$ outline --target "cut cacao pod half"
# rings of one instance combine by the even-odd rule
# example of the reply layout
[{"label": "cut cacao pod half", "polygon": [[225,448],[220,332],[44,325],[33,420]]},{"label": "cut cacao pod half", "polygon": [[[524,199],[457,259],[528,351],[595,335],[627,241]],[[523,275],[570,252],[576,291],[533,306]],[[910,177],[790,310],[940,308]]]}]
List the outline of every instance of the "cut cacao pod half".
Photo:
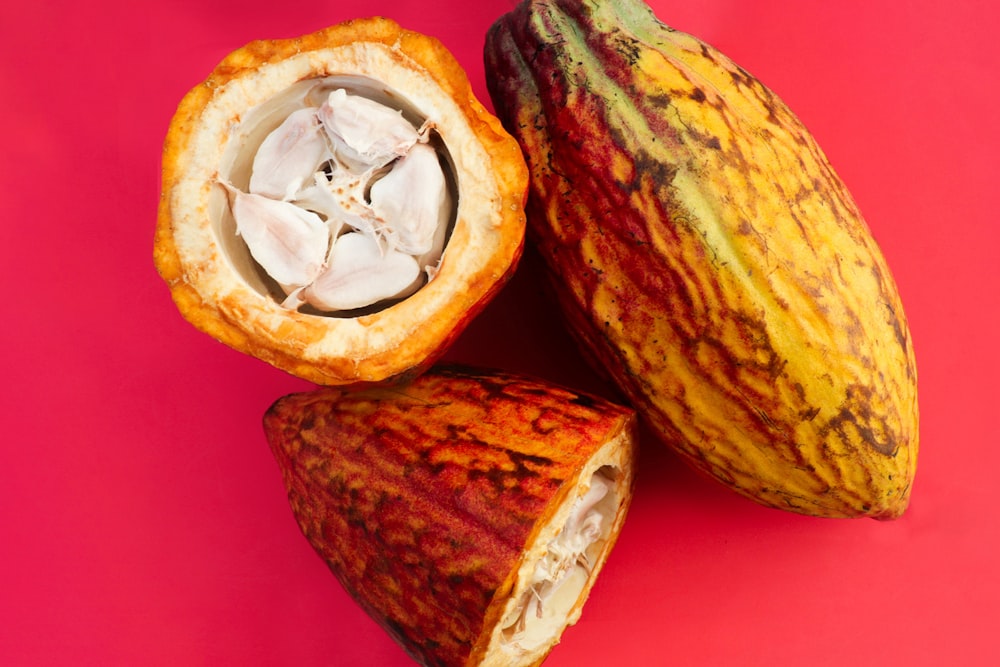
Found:
[{"label": "cut cacao pod half", "polygon": [[519,261],[523,240],[527,173],[518,145],[476,99],[463,70],[441,43],[381,17],[347,22],[297,39],[253,42],[227,56],[205,81],[185,95],[172,121],[164,145],[162,191],[154,250],[155,262],[182,314],[195,326],[232,347],[315,383],[334,385],[389,381],[429,366],[503,285]]},{"label": "cut cacao pod half", "polygon": [[485,48],[487,82],[497,114],[520,142],[530,167],[529,232],[546,263],[565,317],[588,358],[610,377],[660,436],[693,466],[760,504],[814,516],[895,518],[906,510],[916,469],[919,441],[916,360],[899,292],[885,259],[857,205],[809,131],[775,93],[711,45],[661,23],[642,0],[535,0],[521,3],[491,26]]},{"label": "cut cacao pod half", "polygon": [[634,412],[605,400],[511,374],[439,365],[406,385],[349,390],[329,386],[280,398],[264,415],[265,432],[283,476],[292,510],[303,533],[349,594],[417,661],[426,665],[532,665],[540,663],[559,640],[565,628],[579,619],[584,602],[616,541],[631,500],[637,449]]}]

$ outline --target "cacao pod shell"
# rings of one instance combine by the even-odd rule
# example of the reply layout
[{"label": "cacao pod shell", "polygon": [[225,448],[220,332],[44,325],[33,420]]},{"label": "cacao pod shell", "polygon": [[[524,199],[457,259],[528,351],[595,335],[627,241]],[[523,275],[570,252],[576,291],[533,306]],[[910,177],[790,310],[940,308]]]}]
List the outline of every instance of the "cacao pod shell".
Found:
[{"label": "cacao pod shell", "polygon": [[[153,259],[182,315],[196,327],[228,345],[309,381],[326,385],[374,383],[407,377],[430,365],[504,284],[517,264],[523,245],[527,172],[517,144],[475,97],[463,69],[437,39],[404,29],[386,18],[352,20],[296,39],[254,41],[228,55],[206,79],[183,98],[172,120],[164,143],[162,185]],[[433,279],[411,296],[381,310],[334,317],[285,308],[235,232],[226,192],[218,183],[234,176],[234,159],[247,143],[260,142],[259,127],[245,128],[241,124],[252,116],[271,128],[281,121],[273,101],[311,81],[331,81],[361,95],[374,94],[431,123],[447,157],[457,201],[447,246]]]},{"label": "cacao pod shell", "polygon": [[918,454],[917,372],[912,342],[897,287],[884,258],[854,200],[805,126],[771,90],[712,46],[661,23],[641,0],[537,0],[523,2],[491,26],[485,49],[487,80],[497,114],[523,147],[530,169],[529,234],[546,260],[563,311],[589,357],[615,381],[663,439],[696,468],[764,505],[816,516],[894,518],[907,508]]},{"label": "cacao pod shell", "polygon": [[[265,432],[283,475],[290,503],[302,532],[351,596],[417,661],[426,665],[539,665],[568,625],[576,622],[590,590],[618,536],[630,502],[634,478],[635,418],[632,410],[524,377],[451,366],[432,368],[409,384],[352,391],[329,387],[279,398],[264,416]],[[533,578],[542,563],[556,571],[549,556],[559,553],[560,535],[571,534],[578,505],[601,480],[611,488],[598,505],[603,515],[600,536],[584,551],[582,564],[567,563],[572,573],[552,595]],[[522,606],[540,593],[544,601],[537,619]],[[517,618],[527,623],[526,636],[515,633]]]}]

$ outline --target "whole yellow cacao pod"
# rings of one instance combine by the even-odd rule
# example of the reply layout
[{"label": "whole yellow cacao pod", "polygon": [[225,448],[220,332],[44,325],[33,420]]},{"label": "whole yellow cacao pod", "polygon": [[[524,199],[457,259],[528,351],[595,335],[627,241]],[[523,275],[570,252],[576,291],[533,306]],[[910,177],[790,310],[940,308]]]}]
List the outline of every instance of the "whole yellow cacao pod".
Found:
[{"label": "whole yellow cacao pod", "polygon": [[564,312],[588,355],[617,382],[662,438],[694,466],[761,504],[817,516],[894,518],[906,510],[916,466],[918,443],[917,375],[912,342],[895,281],[855,202],[804,125],[770,89],[713,47],[661,23],[641,0],[527,0],[497,21],[488,34],[485,55],[491,97],[504,126],[518,138],[531,170],[529,233],[547,262]]}]

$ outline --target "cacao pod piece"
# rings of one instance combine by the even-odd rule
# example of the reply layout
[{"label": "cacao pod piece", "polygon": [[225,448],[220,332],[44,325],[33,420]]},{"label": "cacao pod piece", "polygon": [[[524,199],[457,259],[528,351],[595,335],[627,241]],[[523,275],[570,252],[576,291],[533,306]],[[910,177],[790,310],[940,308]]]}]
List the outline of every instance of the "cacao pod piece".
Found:
[{"label": "cacao pod piece", "polygon": [[439,366],[404,385],[349,391],[329,386],[280,398],[265,415],[265,432],[281,470],[291,506],[302,532],[351,596],[419,663],[429,665],[539,665],[568,626],[577,621],[589,592],[619,534],[631,499],[634,475],[635,419],[632,410],[524,377],[452,366]]},{"label": "cacao pod piece", "polygon": [[252,42],[230,54],[180,102],[164,143],[162,189],[154,251],[155,263],[182,315],[198,328],[234,348],[317,384],[340,385],[401,380],[431,365],[512,274],[522,252],[527,174],[519,146],[474,96],[464,71],[440,42],[382,18],[352,20],[296,39]]},{"label": "cacao pod piece", "polygon": [[853,199],[804,125],[771,90],[713,47],[661,23],[641,0],[539,0],[523,2],[491,26],[485,49],[487,80],[497,114],[523,147],[531,174],[528,232],[547,262],[563,311],[589,357],[614,380],[665,441],[695,467],[764,505],[816,516],[895,518],[907,508],[918,454],[917,373],[911,337],[893,276]]}]

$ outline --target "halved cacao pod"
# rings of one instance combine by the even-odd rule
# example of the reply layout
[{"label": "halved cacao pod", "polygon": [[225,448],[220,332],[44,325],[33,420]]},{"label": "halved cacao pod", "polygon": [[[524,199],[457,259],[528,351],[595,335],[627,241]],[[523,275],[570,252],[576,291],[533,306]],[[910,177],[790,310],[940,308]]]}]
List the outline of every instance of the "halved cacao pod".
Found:
[{"label": "halved cacao pod", "polygon": [[[165,140],[161,198],[155,242],[155,262],[181,313],[196,327],[232,347],[313,382],[332,385],[387,381],[429,366],[508,279],[522,251],[527,173],[518,145],[474,96],[464,71],[440,42],[382,18],[352,20],[296,39],[253,42],[227,56],[179,105]],[[409,215],[416,202],[444,202],[422,218]],[[406,170],[398,165],[419,151],[424,161]]]},{"label": "halved cacao pod", "polygon": [[918,452],[917,374],[913,346],[897,288],[883,256],[850,194],[805,126],[772,91],[712,46],[662,24],[642,0],[531,0],[500,18],[489,32],[485,52],[487,80],[497,113],[523,146],[531,173],[528,232],[546,259],[564,313],[589,356],[612,377],[659,434],[695,467],[761,504],[816,516],[893,518],[907,508]]},{"label": "halved cacao pod", "polygon": [[603,400],[511,374],[445,366],[433,368],[410,384],[353,391],[330,387],[280,398],[265,415],[265,431],[283,475],[291,506],[302,532],[351,596],[417,661],[426,665],[539,665],[568,626],[576,622],[591,588],[616,541],[631,500],[636,450],[634,412]]}]

